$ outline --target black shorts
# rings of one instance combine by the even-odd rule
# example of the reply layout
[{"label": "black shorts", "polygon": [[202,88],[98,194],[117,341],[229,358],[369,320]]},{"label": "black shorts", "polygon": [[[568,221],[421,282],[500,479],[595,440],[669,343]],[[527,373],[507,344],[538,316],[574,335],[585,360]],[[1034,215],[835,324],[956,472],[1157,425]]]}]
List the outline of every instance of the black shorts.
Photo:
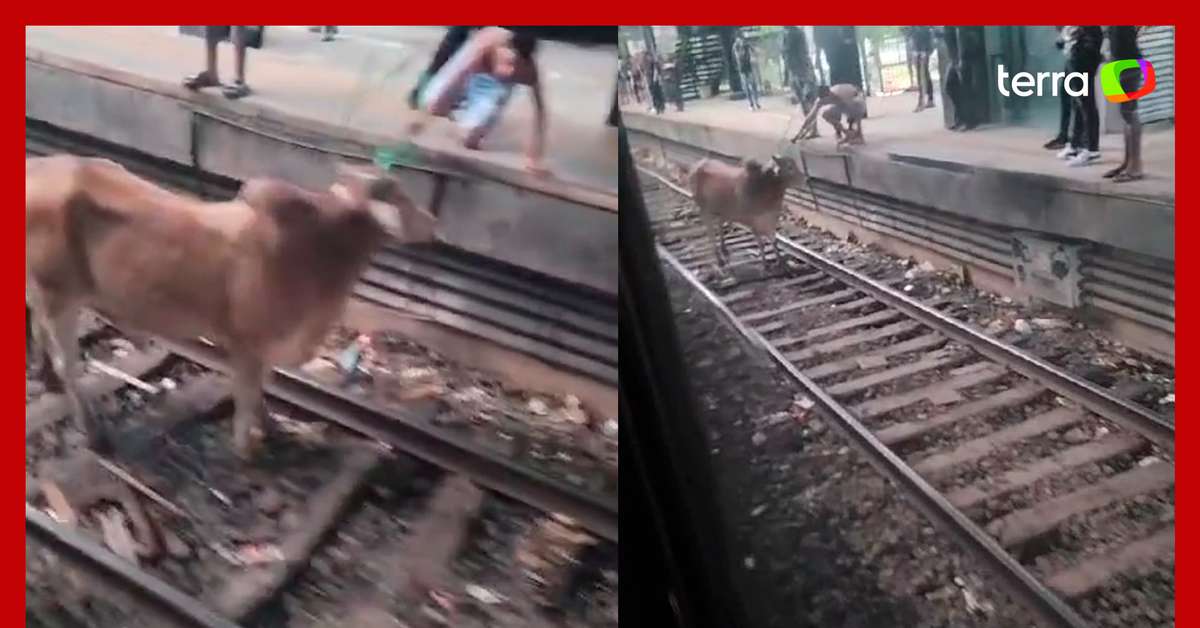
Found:
[{"label": "black shorts", "polygon": [[[1123,91],[1127,94],[1134,92],[1142,86],[1142,73],[1140,68],[1135,69],[1131,68],[1121,73],[1119,83]],[[1122,112],[1136,111],[1138,104],[1138,100],[1131,100],[1120,103],[1119,107]]]},{"label": "black shorts", "polygon": [[205,26],[205,36],[207,41],[212,42],[219,42],[228,39],[232,42],[232,29],[237,28],[241,29],[246,27],[220,26]]}]

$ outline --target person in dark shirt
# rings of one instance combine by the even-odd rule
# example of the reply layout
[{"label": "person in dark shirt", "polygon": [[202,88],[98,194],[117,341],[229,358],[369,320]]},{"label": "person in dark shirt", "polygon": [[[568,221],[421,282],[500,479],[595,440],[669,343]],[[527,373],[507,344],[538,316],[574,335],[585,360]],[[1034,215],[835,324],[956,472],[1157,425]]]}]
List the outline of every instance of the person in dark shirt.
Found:
[{"label": "person in dark shirt", "polygon": [[807,40],[804,33],[798,26],[784,26],[784,35],[785,63],[789,74],[792,91],[804,114],[808,114],[816,101],[816,82],[812,65],[810,60]]},{"label": "person in dark shirt", "polygon": [[[1059,157],[1068,161],[1068,165],[1074,167],[1086,166],[1099,159],[1099,114],[1095,97],[1095,90],[1090,86],[1085,95],[1073,97],[1073,130],[1071,144],[1058,153]],[[1100,26],[1067,26],[1068,32],[1067,44],[1070,48],[1068,52],[1068,68],[1070,72],[1084,73],[1090,77],[1094,77],[1101,60],[1101,49],[1104,35]]]},{"label": "person in dark shirt", "polygon": [[986,74],[983,64],[986,57],[982,27],[946,26],[942,28],[946,57],[946,70],[942,83],[947,101],[951,103],[953,116],[950,131],[970,131],[987,119],[986,85],[984,85]]},{"label": "person in dark shirt", "polygon": [[930,57],[933,51],[933,39],[932,26],[910,26],[905,28],[915,57],[916,72],[918,87],[918,102],[914,112],[934,107],[932,80],[929,69]]},{"label": "person in dark shirt", "polygon": [[650,94],[652,108],[655,113],[661,115],[665,110],[665,96],[662,83],[662,67],[657,55],[647,53],[645,65],[645,71],[648,90]]},{"label": "person in dark shirt", "polygon": [[[1060,80],[1057,85],[1060,103],[1060,120],[1058,134],[1051,140],[1044,144],[1044,148],[1051,150],[1060,150],[1066,147],[1069,137],[1070,123],[1072,112],[1071,97],[1063,87],[1065,80]],[[1066,45],[1066,34],[1064,26],[1054,26],[1058,33],[1055,44],[1066,56],[1068,52]],[[1064,59],[1064,72],[1070,72],[1069,68]]]},{"label": "person in dark shirt", "polygon": [[733,49],[737,70],[740,74],[742,86],[745,92],[751,110],[760,110],[761,106],[758,99],[759,92],[754,69],[754,53],[751,45],[743,35],[739,34],[734,44]]},{"label": "person in dark shirt", "polygon": [[[1103,176],[1117,182],[1127,182],[1143,178],[1141,151],[1142,126],[1137,112],[1138,100],[1130,100],[1119,104],[1120,113],[1124,122],[1124,157],[1121,165],[1107,172]],[[1110,56],[1113,60],[1142,59],[1143,55],[1138,45],[1137,37],[1141,27],[1133,26],[1108,26],[1108,34]],[[1130,68],[1121,73],[1119,80],[1121,87],[1127,94],[1138,90],[1142,85],[1142,73],[1140,68]]]}]

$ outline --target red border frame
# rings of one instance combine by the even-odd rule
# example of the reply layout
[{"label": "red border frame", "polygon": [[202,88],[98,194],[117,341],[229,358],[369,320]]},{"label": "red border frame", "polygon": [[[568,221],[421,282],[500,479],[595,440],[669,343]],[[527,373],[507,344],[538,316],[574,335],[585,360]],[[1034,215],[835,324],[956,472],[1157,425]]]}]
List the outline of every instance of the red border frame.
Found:
[{"label": "red border frame", "polygon": [[[471,23],[489,22],[544,24],[671,23],[684,19],[692,24],[747,23],[779,23],[786,16],[809,22],[844,23],[849,16],[878,23],[907,23],[927,16],[932,21],[951,16],[959,23],[994,23],[998,16],[995,5],[983,3],[952,3],[946,0],[928,0],[916,3],[853,2],[848,5],[811,3],[784,5],[773,3],[739,4],[666,0],[653,3],[631,2],[600,10],[603,5],[541,2],[467,3]],[[199,21],[196,15],[165,15],[162,3],[143,2],[110,4],[59,2],[26,5],[13,3],[7,11],[21,12],[20,24],[59,23],[134,24]],[[13,508],[13,515],[0,517],[0,543],[16,548],[20,536],[16,494],[24,456],[16,444],[23,442],[19,420],[4,420],[5,442],[13,454],[2,458],[11,469],[0,474],[7,492],[15,493],[2,500]],[[434,23],[457,21],[439,5],[378,3],[372,9],[354,12],[351,23],[384,23],[400,19],[411,22]],[[208,9],[238,9],[241,22],[268,22],[287,15],[294,22],[315,23],[328,20],[314,3],[306,10],[293,3],[275,2],[248,7],[230,2],[204,7]],[[14,298],[23,288],[18,251],[23,255],[18,215],[12,211],[0,232],[9,244],[2,248],[12,253],[3,265],[4,291],[14,295],[13,309],[3,308],[4,315],[13,314],[8,325],[15,330],[20,309]],[[1146,15],[1147,6],[1107,0],[1087,3],[1086,8],[1097,16],[1135,14],[1140,21],[1159,24],[1187,22],[1192,11],[1180,7],[1176,15]],[[5,610],[3,624],[22,622],[24,574],[12,559],[0,592]],[[1188,627],[1190,600],[1179,566],[1195,549],[1186,536],[1177,540],[1176,596],[1185,603],[1176,605],[1176,625]],[[1068,20],[1068,4],[1039,5],[1037,11],[1005,10],[1008,18],[1025,17],[1024,23],[1048,23]],[[1176,262],[1177,316],[1188,317],[1187,282],[1195,262],[1185,248]],[[1176,526],[1181,529],[1193,518],[1193,503],[1177,486]],[[11,96],[0,101],[5,111],[6,128],[17,135],[19,101]],[[12,179],[6,188],[14,197],[23,184],[16,180],[15,150],[3,154],[14,161],[3,169]],[[1191,55],[1186,25],[1183,40],[1177,39],[1176,73]],[[1177,325],[1177,355],[1189,355],[1188,323]],[[14,371],[3,379],[13,385],[12,416],[18,416],[15,360],[3,367]],[[1190,476],[1195,466],[1187,455],[1176,458],[1177,476]],[[1186,225],[1197,221],[1188,210],[1178,217],[1176,232],[1187,232]],[[1177,172],[1187,172],[1192,153],[1188,151],[1178,154]],[[1186,81],[1176,82],[1177,102],[1189,102],[1181,96],[1191,92]],[[1183,419],[1179,441],[1192,440],[1190,421]],[[1187,118],[1177,132],[1182,138],[1194,137]],[[1177,361],[1177,382],[1187,383],[1186,376],[1179,378],[1179,363],[1186,364],[1186,357]],[[13,64],[9,75],[25,74]],[[1179,189],[1176,197],[1188,198],[1186,189]],[[14,27],[13,49],[19,35]],[[1184,138],[1178,143],[1195,146]],[[1185,176],[1180,187],[1187,188]]]}]

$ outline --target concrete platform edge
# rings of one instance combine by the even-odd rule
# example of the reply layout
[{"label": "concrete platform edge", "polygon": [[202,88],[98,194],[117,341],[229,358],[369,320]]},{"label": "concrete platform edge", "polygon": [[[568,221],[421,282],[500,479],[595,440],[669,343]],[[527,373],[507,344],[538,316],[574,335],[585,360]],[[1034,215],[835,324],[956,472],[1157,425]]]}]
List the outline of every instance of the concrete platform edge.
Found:
[{"label": "concrete platform edge", "polygon": [[[26,62],[81,75],[170,98],[200,114],[245,124],[262,133],[280,133],[294,140],[313,144],[313,148],[355,159],[372,159],[375,147],[396,145],[406,138],[362,131],[284,112],[263,105],[245,101],[230,101],[218,95],[191,91],[182,86],[79,59],[64,56],[26,46]],[[617,194],[608,191],[585,188],[553,179],[540,178],[519,170],[418,144],[418,148],[431,168],[449,176],[487,179],[598,209],[617,211]]]},{"label": "concrete platform edge", "polygon": [[1107,194],[1074,181],[1047,175],[952,164],[928,163],[864,151],[841,153],[801,149],[793,144],[779,143],[753,133],[673,120],[636,112],[623,111],[623,121],[630,130],[725,157],[736,158],[755,156],[762,158],[779,151],[796,158],[816,178],[927,207],[972,220],[1069,239],[1091,242],[1174,262],[1174,199],[1137,198]]}]

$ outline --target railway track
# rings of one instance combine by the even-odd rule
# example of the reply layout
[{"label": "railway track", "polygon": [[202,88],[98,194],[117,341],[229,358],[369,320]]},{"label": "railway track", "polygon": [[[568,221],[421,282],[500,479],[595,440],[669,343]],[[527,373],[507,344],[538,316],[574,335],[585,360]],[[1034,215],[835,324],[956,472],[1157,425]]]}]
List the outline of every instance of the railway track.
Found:
[{"label": "railway track", "polygon": [[[613,386],[617,384],[617,318],[615,297],[445,245],[389,247],[377,255],[354,292],[362,300],[406,312],[520,352],[567,371]],[[129,170],[171,189],[211,199],[228,199],[236,195],[240,182],[203,173],[117,145],[34,121],[26,120],[26,155],[35,156],[65,153],[108,158],[125,165]]]},{"label": "railway track", "polygon": [[[992,286],[987,289],[1006,293],[1013,288],[1013,266],[1012,239],[1023,234],[1018,230],[959,218],[926,206],[922,206],[814,176],[804,186],[787,189],[784,202],[804,218],[840,233],[853,233],[903,255],[918,251],[917,256],[928,256],[946,265],[955,264],[970,272],[977,281]],[[1084,245],[1079,267],[1080,313],[1103,327],[1110,336],[1174,364],[1174,268],[1172,262],[1096,244]],[[635,132],[631,134],[632,144],[677,164],[693,163],[702,157],[716,158],[735,165],[737,159],[727,155],[716,155],[682,143]]]},{"label": "railway track", "polygon": [[908,496],[920,511],[980,559],[1014,596],[1049,626],[1090,626],[1079,610],[1090,597],[1121,593],[1127,572],[1156,571],[1173,582],[1174,514],[1173,424],[1149,409],[994,338],[956,318],[950,299],[916,300],[898,288],[906,282],[903,275],[870,276],[859,260],[831,260],[797,241],[778,235],[783,260],[764,271],[752,236],[740,230],[728,239],[730,266],[719,272],[688,192],[657,173],[641,169],[641,185],[664,265],[681,275],[715,307],[747,341],[766,351],[804,394],[804,403],[839,427],[883,475]]},{"label": "railway track", "polygon": [[[520,594],[499,595],[475,584],[469,600],[451,563],[489,564],[481,552],[538,553],[523,544],[549,526],[576,544],[567,553],[594,552],[615,558],[617,514],[615,481],[585,489],[532,464],[530,449],[512,448],[481,431],[443,426],[443,415],[458,410],[431,399],[384,404],[302,372],[276,371],[267,386],[268,435],[259,459],[247,466],[230,457],[227,419],[231,404],[221,353],[205,343],[171,344],[154,341],[138,347],[96,316],[85,323],[81,340],[91,367],[82,384],[98,402],[99,415],[112,440],[112,450],[99,455],[79,449],[64,399],[56,393],[27,394],[27,538],[107,587],[119,589],[156,620],[182,626],[276,625],[286,599],[290,626],[320,625],[318,614],[385,613],[399,601],[362,594],[389,578],[398,596],[412,587],[386,565],[406,565],[431,592],[453,590],[469,604],[515,606]],[[594,561],[583,560],[559,580],[575,587],[599,569]],[[501,568],[476,567],[474,577],[504,584],[524,580]],[[538,625],[538,615],[525,608],[516,625]],[[545,594],[552,605],[570,596],[557,588]]]}]

